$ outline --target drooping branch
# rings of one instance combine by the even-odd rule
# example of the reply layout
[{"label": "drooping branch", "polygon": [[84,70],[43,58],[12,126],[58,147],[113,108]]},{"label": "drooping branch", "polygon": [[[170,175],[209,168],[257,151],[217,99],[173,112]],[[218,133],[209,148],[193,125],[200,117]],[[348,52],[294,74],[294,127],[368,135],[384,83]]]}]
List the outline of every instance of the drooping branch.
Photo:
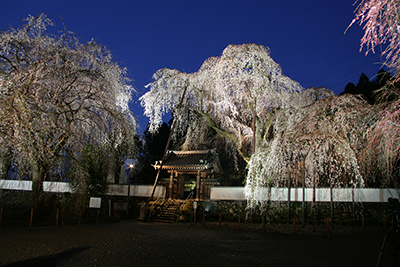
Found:
[{"label": "drooping branch", "polygon": [[258,207],[264,210],[269,200],[265,193],[265,188],[271,185],[279,187],[285,185],[288,166],[295,166],[301,160],[305,179],[301,182],[308,187],[316,187],[321,185],[338,187],[351,186],[363,186],[368,177],[361,164],[370,164],[359,160],[367,141],[365,133],[376,119],[377,111],[362,98],[351,95],[333,96],[317,101],[313,104],[302,108],[289,110],[281,109],[276,114],[273,138],[253,155],[250,160],[245,190],[250,208]]},{"label": "drooping branch", "polygon": [[207,120],[208,124],[213,130],[217,132],[217,134],[221,137],[230,139],[235,145],[236,146],[239,153],[243,158],[246,162],[247,161],[249,160],[249,156],[247,154],[243,149],[241,144],[241,140],[239,140],[235,134],[231,133],[220,128],[217,124],[211,117],[208,113],[203,111],[202,106],[203,108],[203,91],[195,87],[193,87],[199,94],[199,98],[198,113],[203,116]]},{"label": "drooping branch", "polygon": [[[211,138],[208,131],[204,129],[204,122],[220,136],[224,137],[233,142],[237,151],[247,160],[252,153],[263,143],[264,129],[258,129],[259,126],[269,128],[265,123],[270,123],[272,119],[268,119],[271,111],[282,107],[297,106],[296,94],[302,89],[298,83],[283,75],[280,66],[271,58],[269,49],[264,46],[255,44],[244,44],[227,46],[220,57],[211,57],[205,60],[198,72],[190,74],[182,73],[175,70],[163,69],[157,71],[153,77],[155,81],[150,84],[150,91],[141,97],[141,103],[145,108],[145,115],[150,117],[151,130],[157,130],[153,123],[161,123],[161,117],[167,111],[173,109],[174,117],[179,119],[180,133],[189,136],[185,140],[184,147],[195,147],[202,143],[207,138]],[[186,104],[180,108],[176,108],[177,102],[177,92],[180,84],[188,82],[189,88]],[[201,119],[195,117],[197,113]],[[253,143],[253,148],[248,145]]]},{"label": "drooping branch", "polygon": [[[12,134],[5,133],[18,153],[18,160],[30,163],[34,179],[38,179],[38,184],[43,181],[46,171],[58,164],[61,158],[68,156],[79,160],[78,154],[87,143],[102,144],[109,142],[108,137],[110,132],[118,130],[122,137],[128,140],[135,134],[136,122],[128,107],[133,89],[128,83],[126,76],[126,71],[113,61],[113,57],[107,49],[93,41],[83,44],[72,33],[64,31],[61,35],[48,33],[45,28],[53,23],[43,14],[37,17],[30,16],[26,19],[27,23],[20,28],[0,33],[0,91],[0,114],[1,128],[7,128],[11,129]],[[76,157],[71,155],[77,153]]]}]

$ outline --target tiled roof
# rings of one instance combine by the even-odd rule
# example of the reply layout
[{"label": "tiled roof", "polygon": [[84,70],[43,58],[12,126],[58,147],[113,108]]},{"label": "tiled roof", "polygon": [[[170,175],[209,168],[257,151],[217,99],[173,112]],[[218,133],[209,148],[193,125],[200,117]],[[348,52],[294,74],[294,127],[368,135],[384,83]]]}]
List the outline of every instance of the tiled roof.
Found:
[{"label": "tiled roof", "polygon": [[[162,168],[165,169],[211,169],[215,163],[219,164],[218,159],[218,155],[215,150],[198,150],[194,151],[168,151],[167,157],[164,161]],[[157,162],[154,166],[159,168],[161,162]]]}]

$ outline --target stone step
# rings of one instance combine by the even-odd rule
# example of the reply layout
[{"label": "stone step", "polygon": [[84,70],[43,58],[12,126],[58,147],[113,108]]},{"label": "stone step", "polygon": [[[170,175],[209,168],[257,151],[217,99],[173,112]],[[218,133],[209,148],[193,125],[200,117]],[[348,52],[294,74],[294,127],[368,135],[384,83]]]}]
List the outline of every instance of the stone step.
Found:
[{"label": "stone step", "polygon": [[167,200],[162,204],[155,208],[155,212],[152,216],[151,220],[155,222],[169,222],[167,223],[175,222],[177,219],[177,215],[179,214],[179,210],[184,201],[180,200]]}]

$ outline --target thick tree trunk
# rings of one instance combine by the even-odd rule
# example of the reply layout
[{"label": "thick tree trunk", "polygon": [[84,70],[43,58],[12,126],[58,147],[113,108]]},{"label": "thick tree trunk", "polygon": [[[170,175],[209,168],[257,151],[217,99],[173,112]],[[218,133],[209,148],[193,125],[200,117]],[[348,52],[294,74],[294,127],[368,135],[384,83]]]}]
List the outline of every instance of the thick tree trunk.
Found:
[{"label": "thick tree trunk", "polygon": [[44,172],[45,174],[44,169],[39,162],[34,162],[32,165],[32,199],[33,207],[36,209],[40,208],[40,204],[42,196],[43,190]]}]

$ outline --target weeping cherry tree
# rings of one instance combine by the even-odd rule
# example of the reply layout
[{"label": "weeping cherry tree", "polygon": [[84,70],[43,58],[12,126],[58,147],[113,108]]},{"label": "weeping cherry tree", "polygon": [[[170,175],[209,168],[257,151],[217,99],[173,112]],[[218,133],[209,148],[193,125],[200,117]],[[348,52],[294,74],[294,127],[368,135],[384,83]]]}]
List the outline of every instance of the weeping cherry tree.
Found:
[{"label": "weeping cherry tree", "polygon": [[[278,115],[274,127],[275,134],[269,145],[258,151],[253,155],[249,163],[249,170],[245,190],[245,194],[248,201],[249,208],[254,209],[258,207],[261,212],[265,212],[268,206],[268,188],[272,186],[281,187],[288,184],[287,173],[289,167],[300,170],[300,177],[294,177],[298,183],[310,188],[323,187],[358,187],[364,185],[363,172],[359,162],[365,148],[366,140],[365,132],[375,122],[377,112],[364,100],[359,97],[351,95],[332,96],[318,100],[313,104],[297,109],[291,109],[281,110]],[[315,201],[315,194],[312,199]]]},{"label": "weeping cherry tree", "polygon": [[[108,142],[107,135],[112,131],[117,133],[118,140],[133,138],[136,126],[136,122],[128,108],[128,103],[134,90],[128,83],[125,70],[115,63],[109,50],[92,40],[82,43],[70,32],[64,30],[53,34],[47,28],[53,26],[53,22],[42,14],[36,17],[29,16],[21,27],[0,32],[0,101],[1,129],[9,129],[1,132],[2,137],[12,142],[13,148],[20,158],[29,164],[33,183],[33,198],[37,204],[42,191],[42,183],[46,178],[48,171],[58,163],[60,158],[68,157],[77,163],[82,148],[88,143],[101,144]],[[83,182],[85,176],[84,172],[75,172],[74,177]]]},{"label": "weeping cherry tree", "polygon": [[[400,9],[398,0],[363,0],[359,2],[355,11],[356,15],[349,27],[357,23],[363,27],[364,35],[361,40],[360,51],[366,47],[366,55],[370,52],[375,53],[376,47],[382,49],[381,54],[385,59],[385,63],[393,73],[396,73],[396,77],[388,82],[384,87],[376,92],[382,100],[380,118],[377,123],[368,130],[369,142],[369,158],[376,158],[380,178],[382,177],[381,185],[399,187],[400,183],[398,178],[400,171],[400,120],[399,112],[400,102],[399,77],[400,61]],[[376,169],[373,170],[376,174]]]},{"label": "weeping cherry tree", "polygon": [[[162,116],[171,111],[177,123],[177,134],[184,134],[186,137],[183,149],[193,148],[210,138],[208,128],[213,129],[217,136],[225,138],[234,145],[226,147],[234,147],[247,162],[251,154],[259,148],[267,137],[276,111],[280,109],[299,105],[298,99],[293,95],[303,89],[298,83],[283,75],[280,66],[270,56],[270,52],[267,47],[256,44],[244,44],[242,45],[230,45],[225,49],[220,57],[211,57],[207,59],[196,73],[189,74],[165,68],[158,71],[153,76],[154,82],[149,84],[150,90],[140,98],[141,104],[145,109],[145,115],[150,118],[150,124],[149,131],[153,132],[157,130],[162,121]],[[183,97],[182,105],[178,105]]]}]

